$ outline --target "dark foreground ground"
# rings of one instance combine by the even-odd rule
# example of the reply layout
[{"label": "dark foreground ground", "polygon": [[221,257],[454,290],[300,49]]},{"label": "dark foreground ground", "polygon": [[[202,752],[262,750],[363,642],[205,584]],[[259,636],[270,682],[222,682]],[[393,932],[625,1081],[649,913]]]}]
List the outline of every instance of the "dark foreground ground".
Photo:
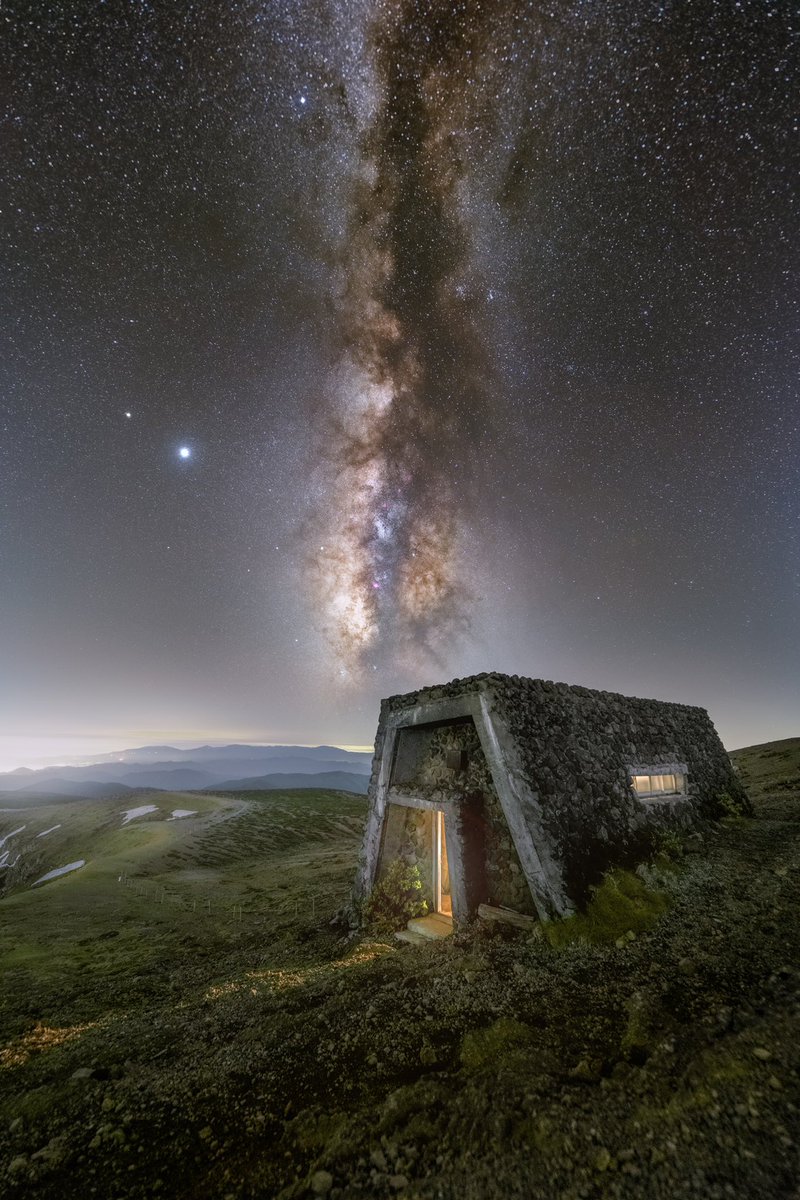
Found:
[{"label": "dark foreground ground", "polygon": [[[573,943],[556,950],[540,942],[488,933],[419,949],[367,937],[348,942],[330,923],[337,892],[352,874],[362,801],[327,798],[328,835],[309,845],[299,820],[270,861],[269,839],[256,846],[259,821],[279,826],[272,798],[216,825],[213,844],[200,836],[183,849],[184,900],[170,906],[98,875],[83,907],[67,881],[0,900],[0,949],[5,950],[0,1073],[0,1194],[21,1197],[329,1197],[469,1198],[700,1197],[705,1199],[799,1197],[800,924],[800,740],[739,752],[739,766],[756,802],[756,819],[727,821],[649,871],[649,885],[666,893],[670,907],[645,933],[609,946]],[[222,887],[233,888],[239,866],[248,883],[241,918],[188,903],[216,869]],[[178,864],[162,846],[159,858],[139,857],[139,877],[164,882]],[[317,881],[313,915],[309,912],[310,880]],[[269,860],[272,867],[259,879],[255,863]],[[330,815],[340,805],[344,816],[338,830]]]}]

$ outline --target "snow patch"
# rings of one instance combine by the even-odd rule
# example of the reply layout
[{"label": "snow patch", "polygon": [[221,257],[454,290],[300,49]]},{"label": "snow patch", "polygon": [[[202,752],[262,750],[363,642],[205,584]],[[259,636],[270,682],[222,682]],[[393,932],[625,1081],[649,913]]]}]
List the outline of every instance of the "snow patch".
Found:
[{"label": "snow patch", "polygon": [[175,820],[195,815],[197,815],[197,810],[193,810],[175,809],[167,820]]},{"label": "snow patch", "polygon": [[61,827],[60,823],[36,835],[37,838],[41,838],[54,831]]},{"label": "snow patch", "polygon": [[74,862],[53,870],[47,873],[31,885],[33,887],[50,880],[75,870],[81,868],[85,865],[85,860],[78,860]]},{"label": "snow patch", "polygon": [[6,835],[2,838],[0,838],[0,848],[2,848],[7,841],[11,838],[15,836],[26,828],[26,824],[22,826]]},{"label": "snow patch", "polygon": [[158,811],[158,806],[154,805],[145,805],[126,810],[122,813],[123,817],[122,826],[141,816]]}]

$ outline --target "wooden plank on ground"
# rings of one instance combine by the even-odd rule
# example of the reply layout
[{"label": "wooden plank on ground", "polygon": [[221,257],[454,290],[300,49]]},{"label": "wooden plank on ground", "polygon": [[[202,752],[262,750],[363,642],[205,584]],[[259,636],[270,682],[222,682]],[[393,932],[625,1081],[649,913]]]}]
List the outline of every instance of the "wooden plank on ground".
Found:
[{"label": "wooden plank on ground", "polygon": [[539,924],[536,918],[518,912],[510,908],[498,907],[483,903],[478,906],[478,915],[481,919],[505,924],[532,932]]}]

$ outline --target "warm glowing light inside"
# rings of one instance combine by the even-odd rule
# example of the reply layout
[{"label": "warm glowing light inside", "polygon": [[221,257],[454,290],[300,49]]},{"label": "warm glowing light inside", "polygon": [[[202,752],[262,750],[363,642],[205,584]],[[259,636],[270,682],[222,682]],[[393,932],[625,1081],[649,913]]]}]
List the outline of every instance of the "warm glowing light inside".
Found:
[{"label": "warm glowing light inside", "polygon": [[636,774],[632,776],[632,781],[635,792],[640,797],[649,797],[673,794],[682,794],[685,790],[685,776],[681,773],[664,773],[660,774]]}]

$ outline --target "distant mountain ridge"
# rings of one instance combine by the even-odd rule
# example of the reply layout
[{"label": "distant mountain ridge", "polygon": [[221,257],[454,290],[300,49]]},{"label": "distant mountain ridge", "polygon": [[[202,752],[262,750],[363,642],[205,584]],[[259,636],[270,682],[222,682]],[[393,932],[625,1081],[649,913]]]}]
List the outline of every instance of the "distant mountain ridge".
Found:
[{"label": "distant mountain ridge", "polygon": [[369,781],[369,775],[342,771],[330,771],[317,774],[298,774],[278,773],[254,778],[234,780],[217,784],[202,790],[211,792],[238,791],[261,791],[306,788],[341,790],[366,795]]},{"label": "distant mountain ridge", "polygon": [[47,799],[65,799],[106,798],[116,795],[121,797],[147,790],[128,786],[120,783],[107,783],[96,781],[77,781],[54,778],[34,785],[24,786],[14,791],[8,790],[0,791],[0,812],[9,801],[14,805],[28,801]]},{"label": "distant mountain ridge", "polygon": [[220,747],[206,745],[188,750],[167,746],[148,746],[98,756],[95,761],[76,766],[59,765],[36,770],[24,767],[0,774],[0,795],[15,793],[29,796],[38,794],[89,795],[109,794],[115,790],[155,789],[174,791],[226,789],[234,790],[238,783],[248,790],[287,787],[332,787],[359,792],[365,791],[371,767],[371,754],[326,746],[307,747],[232,744]]},{"label": "distant mountain ridge", "polygon": [[348,760],[354,757],[371,759],[371,751],[362,752],[352,751],[329,745],[308,746],[288,745],[264,745],[248,743],[233,743],[216,747],[207,744],[194,748],[182,748],[170,746],[148,746],[133,748],[96,756],[91,759],[92,764],[125,762],[132,763],[172,762],[187,761],[197,762],[209,759],[237,759],[241,757],[270,758],[285,755]]}]

